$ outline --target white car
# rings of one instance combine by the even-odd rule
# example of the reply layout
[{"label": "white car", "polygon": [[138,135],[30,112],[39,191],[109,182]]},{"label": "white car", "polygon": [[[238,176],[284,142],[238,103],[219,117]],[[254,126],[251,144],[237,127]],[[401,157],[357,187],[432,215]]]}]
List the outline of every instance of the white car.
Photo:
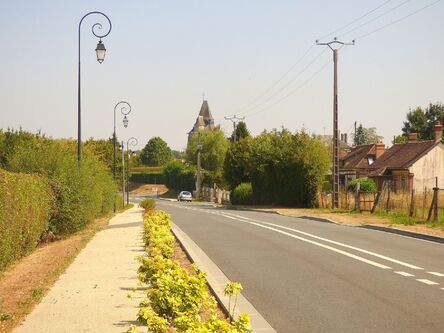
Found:
[{"label": "white car", "polygon": [[192,194],[190,192],[186,191],[181,191],[178,196],[177,200],[180,201],[187,201],[191,202],[192,200]]}]

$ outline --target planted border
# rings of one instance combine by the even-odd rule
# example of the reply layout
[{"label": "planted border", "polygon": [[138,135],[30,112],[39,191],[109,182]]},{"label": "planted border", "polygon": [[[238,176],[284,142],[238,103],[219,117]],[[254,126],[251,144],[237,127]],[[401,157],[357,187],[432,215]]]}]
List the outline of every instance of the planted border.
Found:
[{"label": "planted border", "polygon": [[[179,262],[171,259],[174,252],[174,237],[171,233],[171,216],[162,211],[148,210],[144,216],[144,238],[146,249],[146,255],[139,257],[140,265],[138,271],[140,281],[146,285],[146,298],[141,302],[137,320],[147,327],[149,332],[159,333],[171,330],[180,333],[251,333],[250,320],[248,314],[241,314],[238,319],[232,322],[218,318],[216,310],[218,302],[209,294],[205,274],[194,265],[191,273],[181,266]],[[131,326],[127,332],[136,332],[136,326]],[[204,319],[203,313],[207,314]]]}]

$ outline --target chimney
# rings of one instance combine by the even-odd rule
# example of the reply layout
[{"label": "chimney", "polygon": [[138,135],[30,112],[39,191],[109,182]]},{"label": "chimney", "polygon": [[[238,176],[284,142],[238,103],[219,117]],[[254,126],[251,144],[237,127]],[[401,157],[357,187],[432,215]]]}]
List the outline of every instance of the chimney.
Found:
[{"label": "chimney", "polygon": [[435,142],[440,142],[438,141],[442,140],[442,126],[439,120],[438,119],[435,123],[434,130],[434,138]]},{"label": "chimney", "polygon": [[375,144],[375,157],[376,161],[383,153],[384,155],[385,149],[385,144],[383,142],[379,142]]},{"label": "chimney", "polygon": [[417,142],[418,137],[417,133],[409,133],[408,136],[408,141],[409,143],[413,142]]}]

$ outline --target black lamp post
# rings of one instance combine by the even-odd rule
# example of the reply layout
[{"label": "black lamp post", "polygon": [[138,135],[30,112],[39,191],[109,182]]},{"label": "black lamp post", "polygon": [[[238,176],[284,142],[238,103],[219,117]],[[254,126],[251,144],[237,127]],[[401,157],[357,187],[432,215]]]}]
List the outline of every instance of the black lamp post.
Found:
[{"label": "black lamp post", "polygon": [[113,137],[114,153],[114,157],[113,172],[114,180],[116,177],[116,139],[117,141],[116,132],[116,112],[119,107],[122,115],[124,115],[123,122],[124,127],[127,128],[128,126],[128,120],[127,116],[131,111],[131,107],[129,103],[124,101],[121,101],[116,104],[114,108],[114,126]]},{"label": "black lamp post", "polygon": [[102,15],[107,20],[109,25],[109,29],[106,33],[102,34],[97,33],[97,29],[100,30],[102,29],[102,23],[95,23],[92,27],[92,34],[100,39],[95,50],[96,51],[97,59],[100,64],[104,61],[106,49],[101,39],[107,36],[111,32],[112,26],[111,22],[107,15],[101,12],[95,11],[88,13],[83,16],[79,23],[78,30],[78,150],[78,160],[79,166],[81,159],[81,64],[80,60],[81,50],[81,25],[84,19],[88,16],[94,14]]},{"label": "black lamp post", "polygon": [[135,146],[138,144],[138,140],[136,138],[132,137],[127,140],[127,154],[128,158],[127,163],[127,206],[129,203],[129,184],[130,186],[129,177],[129,171],[130,153],[129,146]]}]

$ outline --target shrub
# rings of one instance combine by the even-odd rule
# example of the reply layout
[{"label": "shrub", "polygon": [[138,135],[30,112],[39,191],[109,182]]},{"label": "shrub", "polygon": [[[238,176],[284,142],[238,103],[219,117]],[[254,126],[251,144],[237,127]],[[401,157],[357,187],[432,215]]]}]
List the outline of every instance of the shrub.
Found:
[{"label": "shrub", "polygon": [[12,173],[0,170],[0,271],[5,269],[8,264],[32,251],[37,245],[42,234],[48,227],[48,219],[54,202],[52,192],[47,179],[41,176],[16,173]]},{"label": "shrub", "polygon": [[139,203],[139,206],[145,209],[145,211],[151,210],[155,209],[156,203],[154,199],[145,199]]},{"label": "shrub", "polygon": [[[195,265],[192,266],[193,272],[191,273],[181,266],[179,262],[171,259],[173,253],[174,239],[170,232],[171,226],[171,216],[161,211],[156,211],[144,215],[144,233],[147,255],[138,258],[141,264],[138,270],[140,280],[147,284],[147,298],[141,302],[138,317],[139,322],[147,326],[149,332],[159,332],[172,331],[180,333],[202,332],[209,333],[251,333],[248,314],[241,314],[237,320],[232,323],[218,318],[216,312],[216,300],[209,295],[206,282],[205,274],[199,271]],[[230,290],[234,291],[229,295],[234,295],[241,289],[234,283]],[[199,314],[204,310],[208,312],[209,316],[204,322]],[[133,330],[133,325],[127,331]]]},{"label": "shrub", "polygon": [[232,203],[235,204],[252,204],[253,202],[253,192],[251,183],[243,183],[239,185],[231,192],[230,198]]},{"label": "shrub", "polygon": [[358,178],[349,182],[347,186],[348,191],[355,191],[358,183],[360,184],[360,191],[367,192],[376,192],[377,188],[376,184],[373,179],[367,178]]}]

